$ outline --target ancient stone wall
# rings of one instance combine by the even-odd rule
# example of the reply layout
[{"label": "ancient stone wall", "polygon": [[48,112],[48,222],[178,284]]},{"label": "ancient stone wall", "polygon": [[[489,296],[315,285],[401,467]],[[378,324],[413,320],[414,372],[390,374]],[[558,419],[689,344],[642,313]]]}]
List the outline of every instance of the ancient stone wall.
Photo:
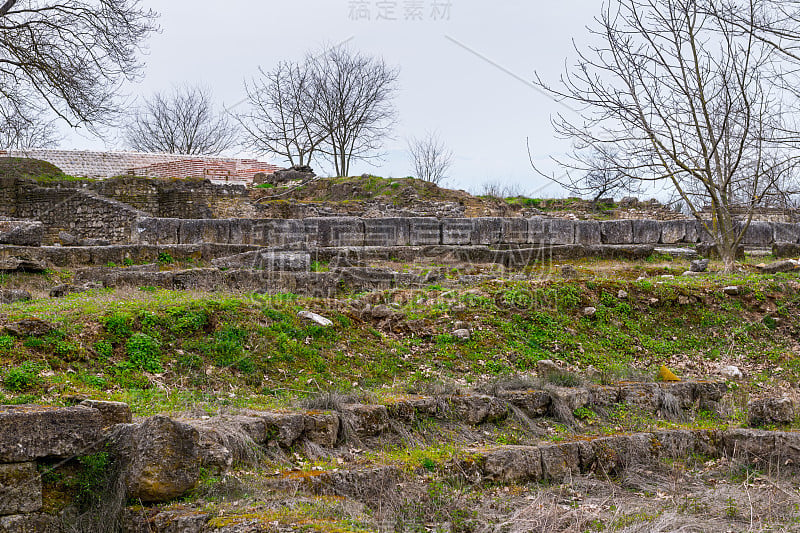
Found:
[{"label": "ancient stone wall", "polygon": [[[133,243],[158,245],[207,243],[308,248],[377,246],[381,247],[446,245],[453,246],[486,245],[619,245],[656,244],[667,245],[694,244],[711,240],[700,223],[692,220],[657,221],[645,220],[578,221],[539,217],[529,219],[519,218],[384,218],[320,217],[301,219],[240,219],[182,220],[174,218],[142,218],[136,222],[133,234]],[[777,242],[800,243],[800,224],[753,222],[748,228],[743,245],[768,247]]]},{"label": "ancient stone wall", "polygon": [[81,238],[105,240],[111,243],[122,243],[130,241],[132,227],[137,219],[147,215],[122,203],[104,198],[91,191],[81,187],[79,182],[70,186],[42,187],[30,181],[8,179],[0,181],[0,216],[37,220],[44,224],[46,231],[44,242],[49,243],[57,242],[59,233],[63,231]]}]

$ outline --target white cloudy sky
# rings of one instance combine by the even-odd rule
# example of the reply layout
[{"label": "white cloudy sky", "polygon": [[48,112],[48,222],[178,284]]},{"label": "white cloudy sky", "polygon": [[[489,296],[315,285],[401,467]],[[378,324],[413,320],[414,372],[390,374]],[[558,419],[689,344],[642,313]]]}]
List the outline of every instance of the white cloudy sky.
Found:
[{"label": "white cloudy sky", "polygon": [[[182,83],[200,83],[211,87],[218,102],[230,107],[243,100],[242,80],[254,74],[259,66],[270,68],[282,59],[300,59],[307,50],[348,40],[353,48],[384,57],[388,63],[400,66],[400,91],[397,101],[399,119],[394,138],[386,143],[387,158],[378,168],[357,163],[351,173],[369,172],[396,177],[408,175],[411,169],[405,152],[406,138],[435,129],[457,156],[448,185],[478,192],[486,182],[498,182],[528,193],[559,195],[559,190],[531,172],[525,140],[530,137],[535,157],[546,169],[554,169],[545,156],[566,152],[570,142],[554,138],[549,119],[559,106],[513,75],[529,81],[536,70],[546,79],[556,80],[567,61],[574,59],[573,40],[586,41],[586,27],[601,8],[599,0],[448,0],[409,0],[356,2],[349,0],[229,0],[223,4],[206,0],[142,0],[161,13],[162,32],[150,40],[144,79],[127,89],[131,96],[144,95]],[[114,141],[102,141],[79,132],[66,135],[65,148],[116,149]],[[423,6],[424,21],[405,20],[405,9],[414,3]],[[376,20],[381,5],[395,7],[396,20]],[[352,20],[354,4],[366,5],[371,20]],[[449,13],[433,21],[433,10],[450,3]]]}]

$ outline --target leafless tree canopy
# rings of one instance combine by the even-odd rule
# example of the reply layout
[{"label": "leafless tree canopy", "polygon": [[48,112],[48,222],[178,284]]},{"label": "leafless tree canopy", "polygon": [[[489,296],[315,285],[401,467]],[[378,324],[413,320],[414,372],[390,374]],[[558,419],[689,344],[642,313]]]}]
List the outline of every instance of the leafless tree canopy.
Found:
[{"label": "leafless tree canopy", "polygon": [[[584,173],[603,169],[647,184],[669,183],[698,219],[704,219],[703,206],[711,207],[710,220],[705,222],[729,268],[755,208],[793,188],[797,180],[800,141],[791,111],[797,101],[787,89],[796,70],[784,48],[770,41],[768,30],[795,30],[797,18],[781,15],[777,23],[772,0],[615,0],[608,3],[591,31],[601,44],[579,52],[578,64],[562,76],[561,83],[553,86],[538,80],[541,87],[583,111],[577,117],[558,114],[553,121],[556,132],[574,141],[573,159],[560,162],[573,172]],[[734,211],[744,212],[743,220],[735,220]],[[604,157],[592,157],[599,151]]]},{"label": "leafless tree canopy", "polygon": [[381,60],[339,47],[326,50],[318,55],[308,55],[302,63],[283,62],[270,72],[261,71],[261,75],[246,86],[250,109],[237,117],[247,133],[250,147],[260,152],[275,154],[284,158],[292,164],[306,165],[313,158],[331,161],[337,176],[348,176],[352,161],[378,157],[383,142],[394,124],[395,114],[393,101],[399,71],[389,67]]},{"label": "leafless tree canopy", "polygon": [[259,153],[276,155],[283,158],[292,166],[309,164],[320,146],[327,139],[327,134],[320,126],[317,120],[319,102],[312,92],[311,73],[305,64],[282,62],[274,70],[267,72],[260,68],[260,75],[245,85],[248,100],[250,105],[248,110],[236,116],[245,133],[245,145]]},{"label": "leafless tree canopy", "polygon": [[73,126],[96,123],[106,119],[115,109],[113,103],[121,82],[136,76],[141,66],[138,57],[145,39],[154,29],[155,12],[141,8],[139,0],[0,0],[0,112],[5,117],[20,116],[29,120],[46,108]]},{"label": "leafless tree canopy", "polygon": [[217,155],[235,146],[238,139],[238,129],[225,114],[218,114],[214,111],[210,91],[200,87],[183,86],[175,88],[170,94],[156,93],[137,110],[125,132],[126,144],[131,148],[139,151],[189,154],[194,155]]},{"label": "leafless tree canopy", "polygon": [[448,177],[447,173],[453,162],[453,153],[435,133],[429,133],[424,139],[414,138],[408,141],[408,150],[414,170],[415,177],[427,181],[438,184]]},{"label": "leafless tree canopy", "polygon": [[7,115],[0,113],[0,149],[49,148],[56,146],[60,139],[55,126],[55,120],[44,113],[34,109],[25,109],[24,114],[12,109],[11,113]]}]

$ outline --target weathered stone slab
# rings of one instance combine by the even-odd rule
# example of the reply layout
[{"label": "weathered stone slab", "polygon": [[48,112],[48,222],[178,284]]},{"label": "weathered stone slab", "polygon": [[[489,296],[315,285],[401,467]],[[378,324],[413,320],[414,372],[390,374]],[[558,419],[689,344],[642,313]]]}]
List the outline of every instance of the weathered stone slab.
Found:
[{"label": "weathered stone slab", "polygon": [[29,462],[28,463],[0,464],[0,515],[10,515],[37,512],[42,508],[42,482],[35,463]]},{"label": "weathered stone slab", "polygon": [[42,245],[45,233],[43,223],[38,221],[30,220],[0,220],[0,244],[37,247]]},{"label": "weathered stone slab", "polygon": [[364,246],[408,246],[410,243],[410,224],[408,218],[380,218],[378,219],[364,219],[365,235]]},{"label": "weathered stone slab", "polygon": [[101,414],[103,427],[107,427],[112,425],[132,422],[132,413],[128,404],[121,402],[90,400],[84,400],[80,405],[98,410]]},{"label": "weathered stone slab", "polygon": [[197,429],[187,424],[162,416],[155,416],[136,424],[126,424],[116,426],[109,443],[121,469],[120,475],[125,485],[127,497],[145,502],[158,502],[167,501],[179,497],[196,486],[199,480],[202,461],[200,442],[200,435]]},{"label": "weathered stone slab", "polygon": [[82,406],[58,408],[28,405],[0,406],[0,463],[26,462],[48,457],[59,458],[68,458],[92,452],[102,441],[103,415],[97,410]]},{"label": "weathered stone slab", "polygon": [[602,242],[600,226],[599,221],[575,221],[575,244],[586,245],[600,245]]},{"label": "weathered stone slab", "polygon": [[230,224],[230,234],[228,244],[237,245],[244,245],[251,244],[253,240],[253,221],[248,219],[231,219]]},{"label": "weathered stone slab", "polygon": [[501,242],[508,244],[527,244],[529,233],[528,220],[523,218],[502,218],[502,229]]},{"label": "weathered stone slab", "polygon": [[336,445],[339,434],[339,417],[334,413],[312,412],[304,413],[304,436],[306,440],[323,447],[332,448]]},{"label": "weathered stone slab", "polygon": [[774,243],[800,243],[800,224],[788,223],[773,223],[774,237]]},{"label": "weathered stone slab", "polygon": [[252,230],[252,244],[263,246],[297,246],[304,245],[307,241],[303,220],[289,219],[264,219],[253,221]]},{"label": "weathered stone slab", "polygon": [[320,217],[304,219],[304,224],[309,244],[322,247],[329,247],[364,246],[365,238],[365,225],[362,219],[355,217]]},{"label": "weathered stone slab", "polygon": [[343,406],[342,413],[352,429],[356,434],[360,438],[377,436],[389,429],[389,421],[388,412],[386,406],[377,405],[350,404]]},{"label": "weathered stone slab", "polygon": [[610,221],[600,221],[602,244],[633,244],[633,226],[631,220],[614,220]]},{"label": "weathered stone slab", "polygon": [[772,249],[775,256],[779,258],[794,257],[800,256],[800,244],[794,243],[784,243],[778,242],[773,245]]},{"label": "weathered stone slab", "polygon": [[655,220],[633,220],[631,221],[633,232],[633,244],[658,244],[661,239],[661,226],[659,222]]},{"label": "weathered stone slab", "polygon": [[[762,246],[771,246],[775,241],[773,228],[771,223],[763,221],[751,221],[745,232],[744,236],[741,243],[745,245]],[[737,231],[741,231],[742,225],[737,224]]]},{"label": "weathered stone slab", "polygon": [[530,446],[505,446],[505,447],[487,452],[483,464],[483,475],[488,481],[502,483],[537,482],[543,478],[542,467],[542,455],[539,448]]},{"label": "weathered stone slab", "polygon": [[535,217],[529,220],[529,243],[539,245],[571,245],[575,243],[575,226],[573,221],[564,219]]},{"label": "weathered stone slab", "polygon": [[230,233],[231,221],[224,219],[197,219],[195,220],[182,220],[179,231],[179,236],[180,244],[194,244],[209,243],[230,244]]},{"label": "weathered stone slab", "polygon": [[63,533],[59,517],[44,513],[35,513],[33,514],[20,514],[0,517],[0,533]]},{"label": "weathered stone slab", "polygon": [[287,448],[291,446],[300,438],[304,431],[306,423],[303,414],[286,412],[265,412],[257,415],[266,423],[266,441],[274,440],[280,445]]},{"label": "weathered stone slab", "polygon": [[492,217],[481,217],[474,220],[474,231],[470,239],[470,244],[477,245],[490,245],[502,242],[503,224],[503,219]]},{"label": "weathered stone slab", "polygon": [[441,243],[444,245],[468,245],[472,243],[473,235],[476,234],[476,219],[470,218],[448,218],[441,221]]},{"label": "weathered stone slab", "polygon": [[457,420],[466,424],[473,425],[478,425],[485,422],[494,422],[505,419],[508,414],[508,408],[503,402],[494,397],[482,395],[466,395],[464,396],[448,396],[447,399],[451,412],[452,417]]},{"label": "weathered stone slab", "polygon": [[543,478],[551,482],[560,483],[571,479],[572,477],[580,475],[580,453],[578,443],[564,443],[555,445],[543,446],[540,447],[542,467],[542,474]]},{"label": "weathered stone slab", "polygon": [[423,246],[438,245],[442,244],[442,234],[440,222],[435,218],[409,218],[410,244],[413,246]]},{"label": "weathered stone slab", "polygon": [[523,391],[503,391],[498,394],[498,397],[517,409],[530,418],[536,418],[544,416],[547,414],[551,401],[550,394],[544,391],[536,390],[525,390]]},{"label": "weathered stone slab", "polygon": [[687,234],[687,224],[695,225],[693,221],[677,220],[673,220],[671,221],[664,221],[660,223],[661,229],[660,243],[665,244],[677,244],[685,241]]},{"label": "weathered stone slab", "polygon": [[180,244],[179,235],[181,220],[172,218],[138,218],[133,227],[132,242],[144,245],[171,245]]},{"label": "weathered stone slab", "polygon": [[212,260],[212,264],[217,268],[234,269],[247,269],[288,272],[308,272],[311,267],[311,255],[307,252],[287,252],[263,250],[258,250]]}]

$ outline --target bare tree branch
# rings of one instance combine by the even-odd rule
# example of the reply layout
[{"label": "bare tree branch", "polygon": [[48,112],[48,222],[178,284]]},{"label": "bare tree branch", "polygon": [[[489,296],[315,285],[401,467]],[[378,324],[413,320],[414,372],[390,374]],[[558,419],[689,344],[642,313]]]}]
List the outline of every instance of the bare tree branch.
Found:
[{"label": "bare tree branch", "polygon": [[196,86],[183,86],[174,88],[171,94],[156,93],[137,110],[131,122],[125,130],[125,142],[130,148],[145,152],[158,152],[197,155],[217,155],[235,146],[238,141],[238,129],[225,114],[215,114],[209,90]]},{"label": "bare tree branch", "polygon": [[413,138],[408,141],[408,150],[414,170],[415,177],[427,181],[438,184],[448,177],[447,173],[453,162],[453,153],[435,133],[428,133],[423,139]]},{"label": "bare tree branch", "polygon": [[765,0],[726,0],[711,8],[712,0],[614,0],[608,3],[590,31],[600,44],[578,51],[578,63],[563,75],[558,85],[545,84],[537,75],[539,87],[585,111],[577,119],[558,115],[552,119],[556,133],[574,142],[572,157],[560,163],[568,170],[583,176],[609,171],[617,179],[630,179],[644,185],[668,184],[713,237],[728,269],[732,268],[736,250],[742,240],[756,208],[796,188],[800,141],[790,109],[797,109],[797,94],[785,89],[789,74],[798,70],[782,49],[763,37],[771,27],[780,33],[784,43],[798,35],[798,24],[782,16],[775,20],[772,2]]},{"label": "bare tree branch", "polygon": [[141,8],[139,0],[7,0],[0,8],[0,100],[5,108],[22,116],[29,110],[44,107],[73,126],[98,123],[107,120],[116,110],[115,102],[121,82],[135,78],[142,67],[138,57],[147,36],[155,29],[155,12]]}]

